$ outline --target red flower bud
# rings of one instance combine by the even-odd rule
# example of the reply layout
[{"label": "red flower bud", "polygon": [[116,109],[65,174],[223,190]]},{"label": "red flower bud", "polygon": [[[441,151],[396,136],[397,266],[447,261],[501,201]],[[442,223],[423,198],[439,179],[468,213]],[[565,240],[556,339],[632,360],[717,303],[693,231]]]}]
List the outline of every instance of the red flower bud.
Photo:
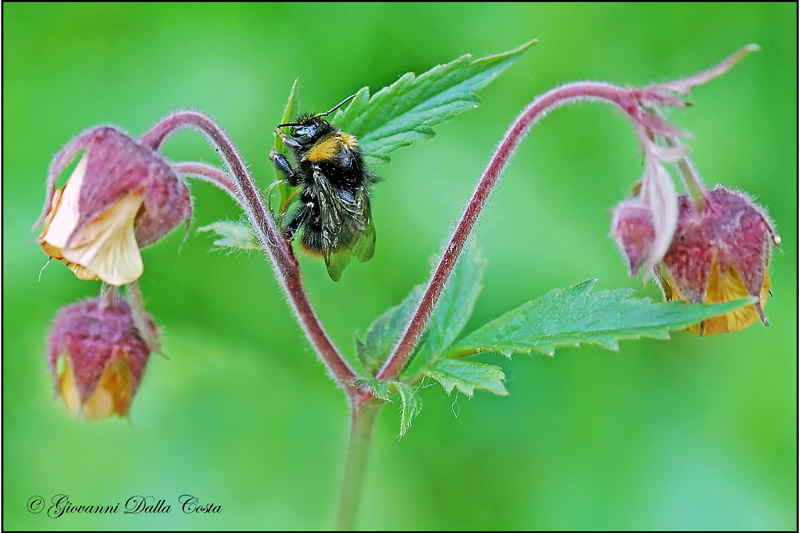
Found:
[{"label": "red flower bud", "polygon": [[779,237],[774,234],[773,225],[763,210],[744,194],[719,187],[706,193],[706,207],[700,213],[694,209],[691,198],[685,195],[679,197],[679,215],[677,227],[670,247],[663,258],[667,274],[662,282],[667,300],[681,300],[693,303],[711,303],[735,300],[751,295],[760,299],[753,305],[741,308],[720,317],[716,317],[690,327],[689,331],[700,335],[738,331],[750,326],[758,319],[768,326],[763,310],[769,290],[770,281],[767,269],[771,253],[771,242],[780,243]]},{"label": "red flower bud", "polygon": [[[82,279],[100,279],[112,285],[131,283],[141,276],[143,267],[139,248],[156,242],[184,220],[191,218],[191,200],[187,187],[161,155],[141,145],[123,133],[111,127],[98,127],[73,139],[56,157],[48,182],[48,193],[43,214],[44,226],[38,240],[45,253],[65,263]],[[69,158],[85,147],[86,151],[63,188],[53,192],[54,180]]]},{"label": "red flower bud", "polygon": [[89,421],[101,419],[115,413],[120,416],[126,415],[133,397],[141,381],[151,350],[144,338],[156,339],[157,335],[156,328],[150,317],[144,314],[144,326],[151,330],[142,333],[137,329],[129,305],[123,301],[110,304],[101,299],[91,299],[62,308],[53,325],[49,338],[47,358],[57,391],[71,415],[76,418]]},{"label": "red flower bud", "polygon": [[649,206],[640,200],[625,200],[613,209],[613,214],[611,232],[612,237],[629,263],[631,277],[635,277],[637,273],[648,257],[655,239],[655,230],[652,213]]}]

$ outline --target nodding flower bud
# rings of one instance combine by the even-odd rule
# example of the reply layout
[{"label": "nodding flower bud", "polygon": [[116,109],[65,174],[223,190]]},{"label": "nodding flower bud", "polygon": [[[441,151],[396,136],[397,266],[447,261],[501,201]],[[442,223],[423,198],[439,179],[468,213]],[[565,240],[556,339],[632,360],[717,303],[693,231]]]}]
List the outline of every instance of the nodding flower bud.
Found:
[{"label": "nodding flower bud", "polygon": [[[184,220],[191,218],[191,200],[187,186],[160,154],[140,144],[125,134],[111,127],[97,127],[81,134],[66,145],[54,160],[48,180],[48,191],[42,216],[43,228],[37,240],[46,254],[65,263],[81,279],[99,279],[116,286],[131,283],[142,275],[143,265],[139,249],[162,238]],[[83,147],[85,152],[62,189],[54,191],[56,176]]]},{"label": "nodding flower bud", "polygon": [[54,323],[49,337],[47,358],[55,383],[56,391],[61,397],[69,413],[75,418],[88,421],[98,420],[114,414],[125,416],[128,412],[131,401],[141,381],[151,350],[145,339],[157,339],[157,331],[152,319],[146,314],[139,323],[149,331],[139,332],[129,306],[125,301],[110,303],[103,299],[90,299],[62,308]]},{"label": "nodding flower bud", "polygon": [[768,321],[763,312],[770,286],[768,268],[771,252],[771,243],[780,244],[780,239],[774,232],[772,223],[764,211],[744,194],[720,186],[706,193],[706,208],[697,212],[689,195],[679,196],[679,217],[671,245],[662,259],[667,273],[661,278],[666,300],[681,300],[693,303],[712,303],[729,301],[752,296],[759,298],[754,304],[692,326],[688,330],[699,335],[738,331],[747,328],[759,319],[768,327]]},{"label": "nodding flower bud", "polygon": [[652,213],[649,206],[641,201],[634,199],[624,201],[614,208],[612,222],[611,235],[630,265],[630,276],[634,278],[649,255],[655,238],[655,230]]},{"label": "nodding flower bud", "polygon": [[[758,298],[755,303],[688,327],[689,331],[700,335],[738,331],[750,326],[758,319],[768,326],[763,310],[769,290],[770,279],[767,269],[771,252],[770,239],[778,246],[780,240],[765,212],[744,194],[718,186],[709,192],[688,155],[689,147],[679,140],[690,135],[665,119],[661,107],[684,107],[688,105],[679,97],[690,94],[693,89],[725,73],[744,56],[759,49],[757,45],[747,45],[718,65],[689,77],[634,90],[635,101],[639,107],[635,119],[644,157],[644,174],[631,191],[631,197],[621,202],[613,211],[611,235],[629,263],[631,276],[635,276],[643,266],[646,280],[652,273],[660,282],[666,299],[698,303],[717,303],[752,297]],[[679,195],[665,164],[674,164],[687,195]]]}]

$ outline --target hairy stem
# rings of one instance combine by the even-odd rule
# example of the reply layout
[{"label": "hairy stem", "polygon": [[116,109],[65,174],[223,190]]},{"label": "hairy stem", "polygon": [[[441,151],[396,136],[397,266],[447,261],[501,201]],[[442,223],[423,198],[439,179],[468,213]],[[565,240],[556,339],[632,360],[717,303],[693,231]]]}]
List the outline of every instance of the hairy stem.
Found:
[{"label": "hairy stem", "polygon": [[[705,210],[707,204],[706,197],[706,188],[700,175],[689,157],[687,156],[682,158],[675,164],[682,182],[686,190],[692,198],[694,208],[696,212],[701,212]],[[679,145],[678,138],[666,134],[663,138],[666,145],[670,147],[675,147]],[[646,106],[647,111],[660,118],[665,119],[664,115],[658,107]]]},{"label": "hairy stem", "polygon": [[424,330],[436,304],[454,268],[479,215],[510,158],[531,127],[548,111],[565,104],[577,101],[604,101],[618,106],[637,123],[651,126],[654,117],[644,112],[638,103],[634,91],[609,84],[596,82],[578,82],[560,86],[541,95],[525,108],[508,129],[485,170],[435,269],[428,282],[422,298],[392,353],[378,373],[377,378],[383,380],[393,379],[400,373]]},{"label": "hairy stem", "polygon": [[214,166],[198,162],[181,162],[173,165],[173,168],[182,174],[189,176],[198,178],[204,181],[211,183],[227,192],[233,198],[243,207],[243,202],[235,183],[231,177],[224,171]]},{"label": "hairy stem", "polygon": [[297,262],[289,245],[283,239],[257,189],[244,161],[232,141],[219,125],[206,115],[195,111],[179,111],[163,119],[141,137],[141,143],[157,151],[170,135],[182,129],[191,128],[203,133],[217,149],[234,179],[237,194],[262,246],[268,254],[276,276],[286,293],[300,323],[313,347],[336,381],[352,396],[360,391],[351,384],[356,375],[339,351],[333,344],[313,309],[302,282]]},{"label": "hairy stem", "polygon": [[[676,163],[681,178],[686,188],[692,199],[693,206],[696,212],[700,212],[704,211],[706,207],[706,190],[698,172],[688,156],[683,158]],[[677,145],[677,141],[671,137],[665,137],[665,142],[668,146],[673,147]]]},{"label": "hairy stem", "polygon": [[149,318],[144,309],[143,298],[138,283],[134,283],[127,285],[127,301],[137,329],[140,335],[152,352],[161,353],[161,347],[157,329]]},{"label": "hairy stem", "polygon": [[354,395],[351,399],[351,423],[349,440],[338,515],[336,526],[337,530],[346,531],[354,529],[366,463],[377,416],[383,404],[377,401],[362,401]]}]

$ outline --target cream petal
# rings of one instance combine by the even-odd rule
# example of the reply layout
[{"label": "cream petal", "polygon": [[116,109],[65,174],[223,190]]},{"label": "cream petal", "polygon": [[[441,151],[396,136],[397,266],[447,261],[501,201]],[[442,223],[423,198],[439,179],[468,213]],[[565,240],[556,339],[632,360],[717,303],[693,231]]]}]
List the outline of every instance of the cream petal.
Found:
[{"label": "cream petal", "polygon": [[41,240],[56,248],[62,249],[77,225],[80,216],[79,209],[79,198],[88,162],[88,150],[80,160],[66,184],[61,193],[60,198],[54,198],[52,209],[55,211],[44,235]]},{"label": "cream petal", "polygon": [[134,225],[137,214],[143,203],[144,195],[143,191],[134,191],[111,206],[84,227],[74,240],[74,244],[69,248],[61,250],[64,258],[71,263],[84,267],[87,271],[95,274],[106,283],[117,286],[133,282],[143,274],[143,263],[134,231]]},{"label": "cream petal", "polygon": [[59,393],[69,414],[74,418],[79,418],[80,414],[80,408],[81,404],[79,394],[75,382],[71,363],[70,365],[68,357],[62,355],[64,368],[59,377]]},{"label": "cream petal", "polygon": [[82,406],[82,411],[80,417],[83,421],[91,422],[104,419],[111,415],[114,411],[114,400],[112,396],[106,389],[98,388],[86,404]]},{"label": "cream petal", "polygon": [[[86,402],[82,403],[76,386],[71,365],[67,362],[59,381],[60,395],[69,414],[75,419],[85,421],[96,421],[108,417],[114,410],[114,400],[111,393],[106,388],[98,386]],[[110,371],[108,367],[104,372],[101,384],[106,380]]]},{"label": "cream petal", "polygon": [[130,375],[127,360],[123,357],[112,356],[112,358],[108,363],[94,392],[81,408],[81,419],[88,421],[94,421],[103,419],[115,413],[124,417],[127,413],[130,397]]},{"label": "cream petal", "polygon": [[87,401],[81,408],[81,419],[88,422],[104,419],[111,415],[114,411],[115,403],[113,393],[105,384],[109,379],[113,379],[113,370],[109,366],[105,369],[98,386]]}]

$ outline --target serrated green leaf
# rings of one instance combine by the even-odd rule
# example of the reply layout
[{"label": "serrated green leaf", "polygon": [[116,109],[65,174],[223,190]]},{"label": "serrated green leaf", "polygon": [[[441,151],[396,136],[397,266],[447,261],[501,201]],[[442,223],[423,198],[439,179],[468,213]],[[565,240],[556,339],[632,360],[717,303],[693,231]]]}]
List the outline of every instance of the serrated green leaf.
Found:
[{"label": "serrated green leaf", "polygon": [[466,325],[473,312],[478,297],[483,287],[481,283],[488,261],[482,257],[482,251],[479,246],[470,246],[462,255],[436,306],[426,329],[426,338],[418,343],[418,358],[423,361],[429,362],[442,355],[458,336]]},{"label": "serrated green leaf", "polygon": [[388,153],[413,142],[434,136],[433,127],[449,120],[460,113],[478,106],[481,102],[474,92],[484,87],[518,59],[536,40],[511,51],[475,60],[468,54],[444,65],[439,65],[417,77],[412,73],[407,73],[391,85],[382,89],[371,97],[368,87],[362,88],[347,107],[337,112],[332,122],[341,129],[359,138],[361,150],[369,164],[381,164],[389,161]]},{"label": "serrated green leaf", "polygon": [[513,353],[528,353],[534,350],[552,355],[558,346],[577,346],[581,343],[594,343],[613,350],[618,349],[617,340],[645,337],[667,339],[669,329],[680,329],[714,316],[718,316],[745,305],[752,304],[755,299],[745,299],[724,303],[691,305],[680,302],[653,302],[648,298],[628,298],[633,291],[629,289],[608,290],[590,293],[598,280],[589,280],[564,289],[557,289],[504,315],[485,325],[455,344],[445,357],[456,358],[487,351],[498,351],[509,356]]},{"label": "serrated green leaf", "polygon": [[[299,78],[296,78],[290,91],[290,94],[280,123],[289,123],[299,114]],[[279,186],[280,198],[279,202],[279,207],[284,206],[293,188],[286,183],[282,181]],[[287,156],[289,152],[282,141],[277,132],[273,132],[275,139],[275,150]],[[275,172],[277,180],[283,180],[284,176],[276,167]]]},{"label": "serrated green leaf", "polygon": [[363,365],[370,373],[375,374],[399,339],[404,327],[408,324],[412,314],[421,298],[423,290],[423,286],[416,286],[400,305],[390,308],[371,324],[366,334],[362,338],[357,332],[355,342],[357,354]]},{"label": "serrated green leaf", "polygon": [[205,232],[211,231],[216,232],[218,238],[213,243],[220,247],[247,250],[259,250],[261,247],[250,224],[244,224],[231,221],[219,221],[197,229],[198,231]]},{"label": "serrated green leaf", "polygon": [[401,420],[399,437],[403,437],[409,428],[414,418],[421,412],[422,404],[416,394],[416,390],[403,383],[395,381],[383,381],[372,378],[361,378],[354,381],[355,386],[368,386],[375,396],[384,401],[392,402],[390,396],[396,393],[399,397],[400,401]]},{"label": "serrated green leaf", "polygon": [[400,437],[404,436],[410,427],[414,417],[418,416],[422,408],[422,404],[416,395],[416,391],[407,385],[399,382],[394,382],[397,391],[400,395],[402,403],[401,408],[401,414]]},{"label": "serrated green leaf", "polygon": [[393,381],[383,381],[373,378],[360,378],[353,381],[355,386],[366,386],[370,388],[375,397],[381,400],[392,403],[390,396],[392,391]]},{"label": "serrated green leaf", "polygon": [[424,370],[424,375],[432,378],[441,384],[449,396],[454,388],[471,397],[475,388],[484,389],[499,395],[507,395],[508,393],[503,384],[505,376],[501,368],[497,366],[461,360],[443,359],[437,361],[433,366]]}]

